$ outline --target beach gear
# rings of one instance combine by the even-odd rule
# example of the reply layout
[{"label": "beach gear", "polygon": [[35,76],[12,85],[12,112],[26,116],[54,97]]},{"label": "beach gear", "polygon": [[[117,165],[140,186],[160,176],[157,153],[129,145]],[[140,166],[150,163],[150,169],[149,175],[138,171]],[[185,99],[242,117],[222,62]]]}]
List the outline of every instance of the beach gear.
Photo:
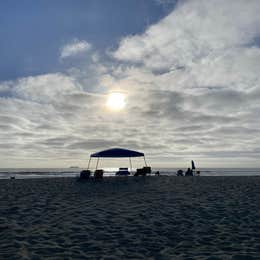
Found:
[{"label": "beach gear", "polygon": [[191,164],[192,168],[191,166],[192,170],[195,170],[196,169],[194,161],[192,159]]},{"label": "beach gear", "polygon": [[144,167],[139,169],[138,168],[135,174],[133,175],[136,176],[140,176],[138,175],[145,176],[147,175],[145,174],[151,173],[151,167],[146,167],[148,166]]},{"label": "beach gear", "polygon": [[181,169],[177,171],[177,176],[183,176],[183,169],[182,171]]},{"label": "beach gear", "polygon": [[95,179],[102,179],[103,177],[103,173],[105,172],[101,169],[99,169],[95,171],[94,176]]},{"label": "beach gear", "polygon": [[[147,166],[147,165],[144,153],[132,150],[120,148],[114,148],[105,150],[95,153],[91,154],[89,160],[87,169],[89,169],[92,157],[93,158],[97,158],[96,166],[96,170],[97,170],[100,158],[129,158],[130,168],[132,172],[132,165],[131,158],[134,157],[143,157],[145,165],[146,168]],[[146,169],[147,173],[149,173],[151,172],[151,168],[149,166],[148,168],[150,169]]]},{"label": "beach gear", "polygon": [[80,179],[89,179],[91,174],[90,170],[82,170],[80,173]]},{"label": "beach gear", "polygon": [[130,171],[129,173],[128,168],[119,168],[119,171],[115,172],[117,173],[115,174],[120,176],[121,174],[121,176],[124,175],[122,176],[130,175]]}]

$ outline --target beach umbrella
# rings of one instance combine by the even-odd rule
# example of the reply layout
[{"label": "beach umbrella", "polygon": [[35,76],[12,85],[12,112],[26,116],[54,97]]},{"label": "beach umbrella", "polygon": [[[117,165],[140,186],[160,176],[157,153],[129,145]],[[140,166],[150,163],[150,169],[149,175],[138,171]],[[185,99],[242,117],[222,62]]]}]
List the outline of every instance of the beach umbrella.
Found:
[{"label": "beach umbrella", "polygon": [[192,170],[195,170],[196,169],[194,161],[192,160],[191,162]]}]

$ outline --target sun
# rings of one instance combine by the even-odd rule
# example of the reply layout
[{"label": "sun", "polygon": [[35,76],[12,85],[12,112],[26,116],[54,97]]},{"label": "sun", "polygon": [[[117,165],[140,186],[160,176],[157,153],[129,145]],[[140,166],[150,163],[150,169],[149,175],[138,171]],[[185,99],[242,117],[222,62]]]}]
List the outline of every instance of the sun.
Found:
[{"label": "sun", "polygon": [[125,107],[126,103],[126,99],[125,94],[118,92],[113,92],[108,95],[107,102],[106,104],[109,109],[115,111],[117,111],[121,110]]}]

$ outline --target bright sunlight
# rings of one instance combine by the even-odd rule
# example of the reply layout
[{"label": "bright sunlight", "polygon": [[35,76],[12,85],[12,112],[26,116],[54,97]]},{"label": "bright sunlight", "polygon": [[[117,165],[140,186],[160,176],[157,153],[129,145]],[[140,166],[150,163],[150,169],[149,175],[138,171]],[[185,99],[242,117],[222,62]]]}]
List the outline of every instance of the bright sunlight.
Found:
[{"label": "bright sunlight", "polygon": [[125,107],[126,103],[125,98],[125,94],[118,92],[113,92],[108,95],[107,104],[106,102],[107,107],[111,110],[117,111],[121,110]]}]

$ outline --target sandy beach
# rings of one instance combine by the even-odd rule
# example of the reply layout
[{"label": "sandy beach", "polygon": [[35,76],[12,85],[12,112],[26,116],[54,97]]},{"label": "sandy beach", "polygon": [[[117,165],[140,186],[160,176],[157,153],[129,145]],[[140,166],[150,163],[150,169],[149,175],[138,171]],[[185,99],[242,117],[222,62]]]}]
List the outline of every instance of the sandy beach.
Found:
[{"label": "sandy beach", "polygon": [[260,245],[260,217],[259,213],[260,205],[260,177],[165,177],[146,177],[106,178],[101,181],[80,182],[75,178],[32,179],[22,180],[0,180],[0,259],[78,259],[82,258],[95,259],[259,259]]}]

